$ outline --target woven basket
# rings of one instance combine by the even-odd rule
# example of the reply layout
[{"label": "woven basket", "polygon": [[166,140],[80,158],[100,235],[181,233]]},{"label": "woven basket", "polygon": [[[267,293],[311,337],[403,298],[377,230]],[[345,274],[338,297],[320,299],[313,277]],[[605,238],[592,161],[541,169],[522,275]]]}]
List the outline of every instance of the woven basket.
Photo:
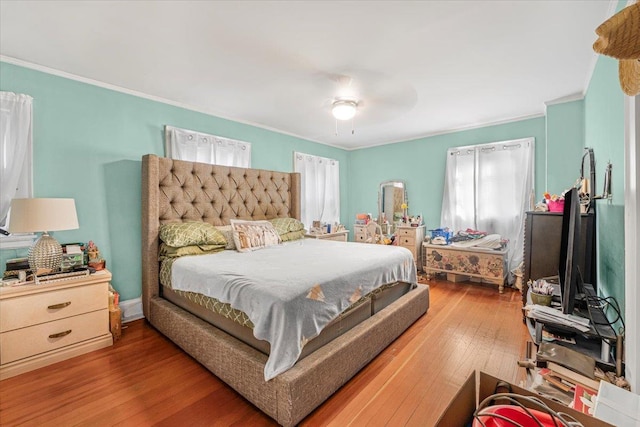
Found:
[{"label": "woven basket", "polygon": [[552,299],[552,295],[544,295],[531,292],[530,294],[532,302],[535,304],[541,305],[548,306],[551,304]]}]

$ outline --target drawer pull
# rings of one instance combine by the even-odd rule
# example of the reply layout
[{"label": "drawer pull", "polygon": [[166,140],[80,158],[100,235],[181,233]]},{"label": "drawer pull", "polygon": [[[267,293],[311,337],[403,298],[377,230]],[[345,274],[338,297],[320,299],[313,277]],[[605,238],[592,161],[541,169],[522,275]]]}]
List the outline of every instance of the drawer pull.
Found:
[{"label": "drawer pull", "polygon": [[67,302],[56,304],[48,306],[48,309],[52,309],[50,310],[56,309],[60,309],[69,306],[71,303],[71,301],[67,301]]},{"label": "drawer pull", "polygon": [[72,332],[72,330],[67,330],[65,331],[49,335],[50,340],[51,339],[64,337]]}]

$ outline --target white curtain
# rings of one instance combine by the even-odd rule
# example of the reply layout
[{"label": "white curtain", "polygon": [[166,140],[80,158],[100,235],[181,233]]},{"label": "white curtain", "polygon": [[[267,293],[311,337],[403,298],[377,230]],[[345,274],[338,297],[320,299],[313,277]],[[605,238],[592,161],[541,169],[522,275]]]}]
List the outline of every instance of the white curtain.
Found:
[{"label": "white curtain", "polygon": [[508,267],[510,271],[518,266],[523,261],[524,229],[524,216],[526,211],[531,209],[530,202],[533,193],[534,171],[534,137],[518,140],[448,149],[447,156],[445,183],[441,216],[441,227],[448,227],[455,232],[469,228],[499,234],[508,241]]},{"label": "white curtain", "polygon": [[28,184],[30,180],[24,178],[30,173],[30,160],[29,155],[31,151],[32,137],[32,104],[33,98],[27,95],[8,92],[0,92],[0,225],[5,225],[5,220],[9,212],[11,201],[14,197],[29,197],[31,193],[31,188],[19,188],[19,183]]},{"label": "white curtain", "polygon": [[251,168],[251,144],[246,142],[226,138],[169,126],[165,126],[166,156],[174,159],[220,165]]},{"label": "white curtain", "polygon": [[302,221],[307,229],[311,228],[313,221],[321,221],[325,223],[333,223],[340,222],[340,198],[339,165],[337,160],[294,152],[294,171],[301,173],[301,197],[302,201],[301,210]]}]

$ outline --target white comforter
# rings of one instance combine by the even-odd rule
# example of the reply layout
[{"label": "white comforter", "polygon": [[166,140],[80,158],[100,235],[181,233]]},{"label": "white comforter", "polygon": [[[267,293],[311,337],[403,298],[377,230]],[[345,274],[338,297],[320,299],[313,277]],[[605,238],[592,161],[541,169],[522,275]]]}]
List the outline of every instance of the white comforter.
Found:
[{"label": "white comforter", "polygon": [[254,325],[254,337],[270,342],[271,351],[264,370],[265,380],[273,378],[295,364],[305,343],[319,334],[324,327],[363,295],[384,284],[400,281],[415,284],[417,280],[416,269],[411,252],[403,247],[341,242],[312,239],[304,239],[250,252],[241,253],[228,250],[212,255],[190,256],[177,259],[173,265],[171,279],[173,289],[200,293],[230,304],[234,308],[245,312]]}]

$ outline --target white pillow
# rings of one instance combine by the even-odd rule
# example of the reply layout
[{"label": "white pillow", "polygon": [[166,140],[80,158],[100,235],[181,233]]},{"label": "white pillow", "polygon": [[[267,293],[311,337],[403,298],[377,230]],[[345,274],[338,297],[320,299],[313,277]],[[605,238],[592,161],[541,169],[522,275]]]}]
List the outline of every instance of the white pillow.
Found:
[{"label": "white pillow", "polygon": [[240,252],[244,252],[256,250],[281,243],[281,240],[273,225],[268,221],[257,221],[237,220],[230,220],[233,231],[233,238],[236,248]]}]

